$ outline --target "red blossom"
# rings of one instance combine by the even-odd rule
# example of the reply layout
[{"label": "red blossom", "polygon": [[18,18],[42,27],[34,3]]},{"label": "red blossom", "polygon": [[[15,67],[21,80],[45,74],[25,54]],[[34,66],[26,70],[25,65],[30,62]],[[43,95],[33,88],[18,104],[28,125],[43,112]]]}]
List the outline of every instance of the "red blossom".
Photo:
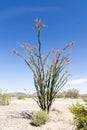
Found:
[{"label": "red blossom", "polygon": [[70,59],[68,59],[68,58],[63,56],[63,58],[66,62],[66,64],[70,64]]},{"label": "red blossom", "polygon": [[37,23],[39,23],[39,19],[37,17],[34,21]]},{"label": "red blossom", "polygon": [[30,49],[29,54],[32,55],[32,50],[31,51]]},{"label": "red blossom", "polygon": [[68,58],[63,56],[62,58],[66,61],[66,64],[70,64],[70,59],[68,59]]},{"label": "red blossom", "polygon": [[62,53],[59,51],[57,51],[56,54],[59,55]]},{"label": "red blossom", "polygon": [[68,69],[67,71],[66,69],[66,73],[69,73]]},{"label": "red blossom", "polygon": [[70,76],[72,77],[72,74],[67,70],[66,69],[66,73]]},{"label": "red blossom", "polygon": [[11,51],[15,54],[17,54],[19,52],[15,49],[14,49]]},{"label": "red blossom", "polygon": [[46,27],[47,26],[43,23],[42,22],[42,27]]},{"label": "red blossom", "polygon": [[74,46],[74,42],[72,42],[68,45],[73,46]]},{"label": "red blossom", "polygon": [[54,52],[55,54],[55,49],[53,48],[52,47],[51,52]]},{"label": "red blossom", "polygon": [[66,59],[66,63],[69,64],[70,64],[70,60],[68,59]]},{"label": "red blossom", "polygon": [[40,27],[37,23],[34,28],[37,29],[41,28]]}]

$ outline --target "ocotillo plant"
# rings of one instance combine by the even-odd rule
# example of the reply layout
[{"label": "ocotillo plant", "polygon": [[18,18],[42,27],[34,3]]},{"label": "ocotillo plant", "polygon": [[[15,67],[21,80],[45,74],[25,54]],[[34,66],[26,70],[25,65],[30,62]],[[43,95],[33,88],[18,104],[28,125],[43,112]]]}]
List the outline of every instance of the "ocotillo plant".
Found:
[{"label": "ocotillo plant", "polygon": [[[35,20],[36,24],[34,28],[38,30],[38,46],[36,46],[32,47],[31,45],[27,44],[20,44],[18,45],[26,50],[26,55],[18,53],[18,51],[14,49],[13,52],[19,56],[23,58],[28,67],[30,68],[34,75],[34,83],[36,90],[38,99],[37,102],[40,108],[48,113],[55,97],[60,89],[65,85],[68,79],[68,76],[72,76],[71,75],[65,68],[70,62],[69,58],[68,58],[74,44],[73,42],[72,42],[67,45],[62,49],[59,51],[55,51],[57,50],[52,49],[47,53],[45,57],[43,57],[41,50],[41,42],[40,37],[41,29],[47,25],[43,24],[38,18],[36,19]],[[69,50],[68,54],[64,53],[65,55],[64,57],[63,54],[68,48]],[[51,55],[52,59],[49,60],[52,62],[47,61],[50,55]]]}]

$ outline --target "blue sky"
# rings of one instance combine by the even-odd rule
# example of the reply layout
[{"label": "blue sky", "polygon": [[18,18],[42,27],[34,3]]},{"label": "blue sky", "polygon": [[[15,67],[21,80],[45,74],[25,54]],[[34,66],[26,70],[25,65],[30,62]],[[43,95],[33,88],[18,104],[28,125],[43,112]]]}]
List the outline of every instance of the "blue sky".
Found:
[{"label": "blue sky", "polygon": [[72,74],[72,78],[70,78],[68,83],[67,84],[61,91],[74,88],[78,89],[81,93],[87,93],[87,70],[86,72],[87,64],[87,58],[86,60],[87,52],[87,1],[85,0],[35,0],[29,1],[31,0],[14,0],[16,1],[8,0],[2,0],[4,1],[0,1],[0,53],[0,87],[4,90],[8,89],[8,92],[17,91],[24,91],[23,88],[26,88],[29,93],[33,93],[35,90],[33,82],[33,75],[29,68],[25,66],[24,61],[20,58],[12,54],[11,51],[12,49],[17,48],[20,52],[20,48],[17,45],[18,41],[19,42],[23,43],[28,42],[32,45],[37,45],[37,31],[33,30],[34,24],[34,19],[37,17],[41,19],[48,27],[42,30],[41,35],[42,47],[44,52],[46,52],[50,49],[52,48],[59,49],[63,47],[68,43],[72,41],[76,42],[70,57],[71,61],[71,63],[68,68],[69,70]]}]

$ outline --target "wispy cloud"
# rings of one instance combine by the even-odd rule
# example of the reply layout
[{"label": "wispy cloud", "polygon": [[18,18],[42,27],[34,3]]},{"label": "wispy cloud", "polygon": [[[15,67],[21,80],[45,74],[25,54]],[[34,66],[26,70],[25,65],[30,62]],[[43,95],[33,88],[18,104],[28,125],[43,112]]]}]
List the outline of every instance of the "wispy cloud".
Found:
[{"label": "wispy cloud", "polygon": [[56,12],[60,11],[60,7],[56,6],[57,7],[51,6],[41,7],[37,7],[23,6],[25,7],[21,7],[9,8],[8,10],[0,11],[0,20],[6,19],[12,17],[22,14],[36,12],[40,12],[38,13],[42,12],[40,13],[46,12],[53,13],[51,12]]},{"label": "wispy cloud", "polygon": [[83,85],[82,84],[87,82],[87,78],[79,78],[81,79],[72,80],[67,83],[70,85],[81,85],[79,84]]}]

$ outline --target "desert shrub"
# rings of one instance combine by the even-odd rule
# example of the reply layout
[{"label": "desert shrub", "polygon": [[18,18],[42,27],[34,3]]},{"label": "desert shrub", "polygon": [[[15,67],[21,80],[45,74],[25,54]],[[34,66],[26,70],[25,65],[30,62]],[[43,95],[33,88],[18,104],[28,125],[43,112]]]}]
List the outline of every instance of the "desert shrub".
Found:
[{"label": "desert shrub", "polygon": [[20,99],[25,99],[25,96],[21,95],[19,95],[18,97],[17,95],[17,99],[22,100]]},{"label": "desert shrub", "polygon": [[60,93],[58,93],[55,98],[63,98],[64,96],[64,94]]},{"label": "desert shrub", "polygon": [[33,114],[32,119],[33,124],[37,126],[41,126],[41,125],[45,124],[48,119],[48,116],[45,111],[39,110],[41,111],[37,111],[37,112]]},{"label": "desert shrub", "polygon": [[9,105],[11,97],[10,98],[9,94],[5,93],[4,94],[0,94],[0,105]]},{"label": "desert shrub", "polygon": [[37,96],[32,95],[28,95],[30,96],[27,96],[27,98],[37,99]]},{"label": "desert shrub", "polygon": [[85,103],[87,104],[87,96],[83,96],[82,98]]},{"label": "desert shrub", "polygon": [[79,96],[79,91],[76,89],[70,89],[66,92],[65,97],[66,98],[78,98]]},{"label": "desert shrub", "polygon": [[69,107],[70,113],[71,111],[74,115],[74,122],[76,126],[76,130],[87,130],[87,109],[82,105],[81,105],[78,101],[76,105],[72,104],[73,105]]}]

